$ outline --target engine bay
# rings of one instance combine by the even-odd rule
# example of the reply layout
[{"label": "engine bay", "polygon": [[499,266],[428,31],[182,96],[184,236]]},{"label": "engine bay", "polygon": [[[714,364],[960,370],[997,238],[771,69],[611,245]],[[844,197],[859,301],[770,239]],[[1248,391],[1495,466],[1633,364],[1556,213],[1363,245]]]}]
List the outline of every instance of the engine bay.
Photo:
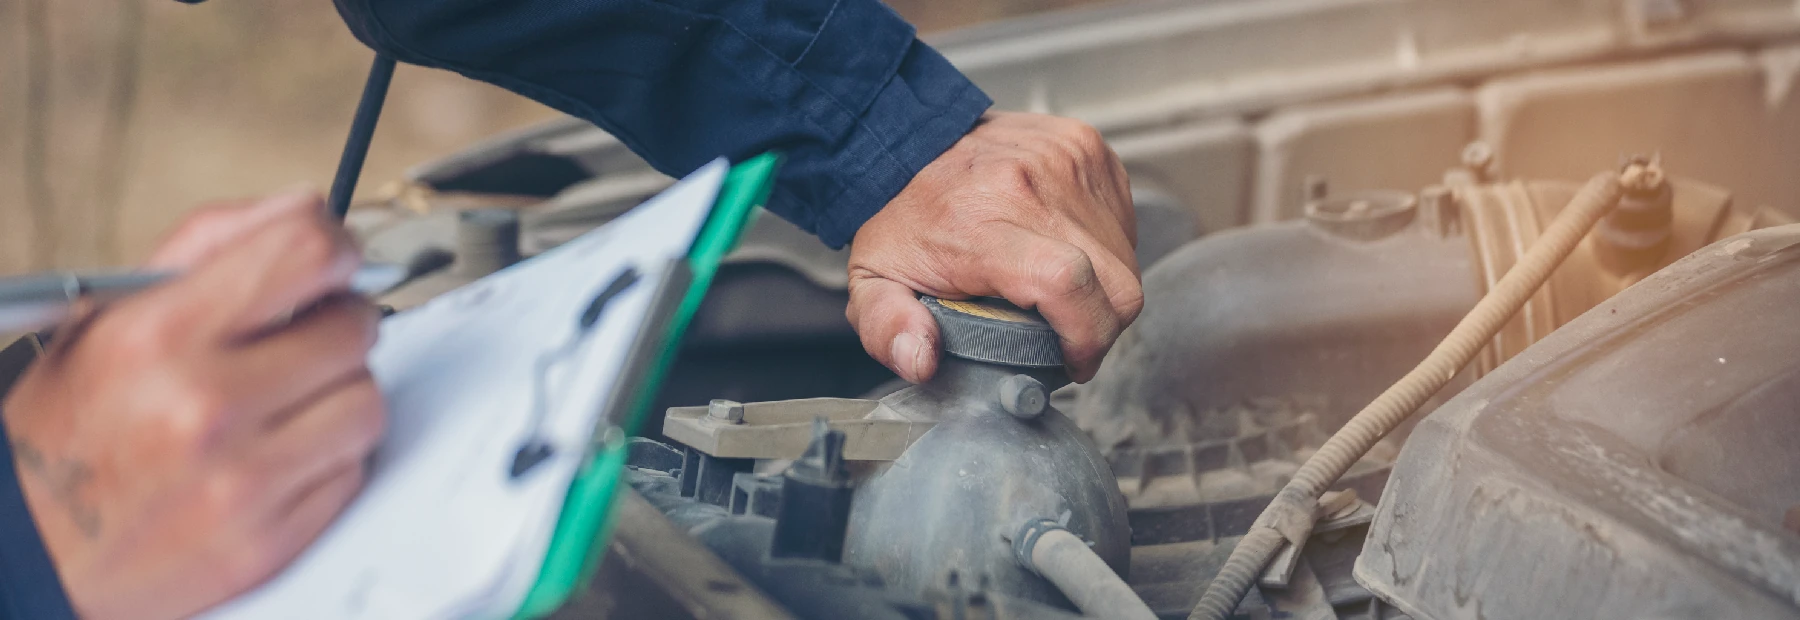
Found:
[{"label": "engine bay", "polygon": [[[1547,139],[1618,111],[1606,94],[1569,95],[1590,83],[1614,85],[1643,105],[1699,92],[1683,79],[1741,68],[1728,49],[1747,35],[1706,31],[1673,43],[1648,35],[1613,65],[1566,67],[1560,82],[1499,61],[1471,74],[1358,100],[1193,105],[1229,117],[1236,130],[1078,93],[1133,171],[1146,306],[1089,384],[1068,385],[1043,320],[997,300],[923,300],[938,319],[949,350],[937,379],[911,387],[868,358],[845,319],[845,257],[774,217],[761,217],[721,270],[631,456],[631,495],[593,586],[556,617],[1041,618],[1197,618],[1204,594],[1255,529],[1287,528],[1229,613],[1236,618],[1788,618],[1800,613],[1800,462],[1800,237],[1800,226],[1768,174],[1723,165],[1707,142],[1645,129],[1563,142]],[[599,130],[564,121],[525,131],[421,168],[388,205],[351,212],[369,257],[430,273],[385,300],[403,309],[568,239],[622,212],[667,184]],[[1642,133],[1657,146],[1617,159],[1626,187],[1484,339],[1399,422],[1347,462],[1298,529],[1261,520],[1311,458],[1452,335],[1555,230],[1585,189],[1571,179],[1607,166],[1552,168],[1549,153],[1640,150]],[[1017,76],[1082,66],[1081,57],[1053,45],[1013,65],[983,59],[1002,42],[1083,28],[1049,20],[950,36],[945,52],[1006,99]],[[1539,122],[1520,110],[1563,95],[1603,113]],[[1256,152],[1236,186],[1254,189],[1216,206],[1227,152]],[[1482,115],[1481,133],[1429,130],[1431,114],[1464,105]],[[1335,131],[1401,120],[1415,133]],[[1391,19],[1429,32],[1428,9]],[[1149,9],[1106,17],[1127,22],[1160,15]],[[1137,43],[1117,42],[1101,52],[1129,56]]]},{"label": "engine bay", "polygon": [[[1090,384],[1072,386],[1061,372],[1055,334],[1036,315],[998,300],[922,300],[938,319],[947,354],[937,378],[915,387],[871,371],[806,378],[811,361],[790,352],[808,345],[854,357],[855,339],[794,326],[795,317],[822,316],[843,299],[830,280],[780,262],[843,260],[839,254],[783,255],[778,248],[804,234],[764,217],[707,304],[664,400],[709,404],[674,407],[632,447],[630,482],[645,519],[660,515],[781,609],[797,618],[1185,617],[1264,509],[1305,462],[1366,403],[1428,354],[1530,248],[1579,188],[1564,181],[1484,182],[1480,171],[1458,165],[1423,190],[1336,194],[1315,186],[1300,219],[1227,231],[1182,244],[1145,271],[1146,307]],[[1797,498],[1776,498],[1794,467],[1754,465],[1788,458],[1782,433],[1795,399],[1800,232],[1782,212],[1736,208],[1726,191],[1637,160],[1658,175],[1641,191],[1629,191],[1423,410],[1350,466],[1322,499],[1304,545],[1284,544],[1232,617],[1439,618],[1465,614],[1471,591],[1503,617],[1687,617],[1791,614],[1793,601],[1765,591],[1791,584]],[[445,270],[393,295],[394,303],[480,275],[466,255],[498,269],[518,248],[457,253]],[[796,360],[789,385],[763,385],[754,372],[721,385],[699,369]],[[1599,582],[1558,596],[1536,596],[1547,561]],[[492,209],[461,213],[456,242],[495,244]],[[1034,561],[1045,532],[1072,536],[1079,549],[1047,566]],[[588,605],[620,605],[625,598],[604,570]],[[738,397],[786,392],[808,397],[755,401]],[[615,547],[632,545],[629,523]]]}]

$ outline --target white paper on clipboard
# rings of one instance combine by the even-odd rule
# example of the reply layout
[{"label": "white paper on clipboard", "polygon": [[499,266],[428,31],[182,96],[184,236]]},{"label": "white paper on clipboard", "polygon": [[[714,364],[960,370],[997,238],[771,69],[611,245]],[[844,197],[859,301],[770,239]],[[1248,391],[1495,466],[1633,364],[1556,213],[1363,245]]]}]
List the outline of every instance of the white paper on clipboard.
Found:
[{"label": "white paper on clipboard", "polygon": [[[511,616],[537,577],[570,484],[593,433],[603,403],[624,371],[629,347],[645,324],[655,290],[674,260],[686,255],[713,205],[729,165],[718,159],[627,214],[566,244],[385,320],[369,363],[389,407],[388,429],[363,492],[308,550],[267,583],[202,615],[213,619],[381,619]],[[531,433],[534,398],[545,402],[541,434],[554,449],[551,457],[516,480],[509,475],[514,455]],[[640,280],[611,298],[597,323],[584,332],[578,325],[580,314],[626,268],[635,269]],[[568,348],[543,376],[543,397],[537,397],[537,371],[547,352]]]}]

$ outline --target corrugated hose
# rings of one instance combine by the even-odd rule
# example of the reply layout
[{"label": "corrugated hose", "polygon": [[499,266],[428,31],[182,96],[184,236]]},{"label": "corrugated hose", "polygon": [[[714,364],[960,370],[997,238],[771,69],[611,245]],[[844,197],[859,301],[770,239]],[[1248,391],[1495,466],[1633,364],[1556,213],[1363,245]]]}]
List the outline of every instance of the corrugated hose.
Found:
[{"label": "corrugated hose", "polygon": [[1623,173],[1600,173],[1589,180],[1542,235],[1421,363],[1355,415],[1300,467],[1239,542],[1190,615],[1188,620],[1225,620],[1233,612],[1257,576],[1287,540],[1301,545],[1311,533],[1318,498],[1368,451],[1453,378],[1479,352],[1541,286],[1601,218],[1617,204],[1621,194],[1620,178],[1644,178],[1647,164],[1633,162]]}]

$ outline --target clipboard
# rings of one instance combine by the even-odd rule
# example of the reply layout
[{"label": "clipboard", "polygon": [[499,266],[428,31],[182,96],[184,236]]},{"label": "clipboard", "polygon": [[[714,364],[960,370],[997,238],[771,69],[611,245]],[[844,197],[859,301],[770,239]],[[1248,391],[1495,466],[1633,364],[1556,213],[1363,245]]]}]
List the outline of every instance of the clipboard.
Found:
[{"label": "clipboard", "polygon": [[625,437],[636,433],[675,358],[686,329],[696,313],[724,257],[735,248],[755,209],[766,203],[783,156],[769,151],[732,166],[726,175],[712,209],[684,261],[679,261],[657,285],[651,318],[631,345],[626,371],[618,377],[618,387],[603,408],[588,455],[569,488],[538,576],[513,617],[522,620],[543,617],[558,609],[593,576],[610,536],[627,454]]}]

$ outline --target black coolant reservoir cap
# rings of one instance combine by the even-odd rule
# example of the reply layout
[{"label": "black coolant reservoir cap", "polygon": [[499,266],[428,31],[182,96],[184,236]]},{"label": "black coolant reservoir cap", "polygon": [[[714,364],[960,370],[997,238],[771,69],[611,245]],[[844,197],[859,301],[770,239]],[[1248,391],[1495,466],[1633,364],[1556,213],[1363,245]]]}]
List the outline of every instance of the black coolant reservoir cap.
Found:
[{"label": "black coolant reservoir cap", "polygon": [[944,351],[959,358],[1010,366],[1029,367],[1061,367],[1063,363],[1059,337],[1040,315],[996,298],[976,298],[968,300],[943,300],[929,296],[921,296],[921,300],[936,319]]}]

